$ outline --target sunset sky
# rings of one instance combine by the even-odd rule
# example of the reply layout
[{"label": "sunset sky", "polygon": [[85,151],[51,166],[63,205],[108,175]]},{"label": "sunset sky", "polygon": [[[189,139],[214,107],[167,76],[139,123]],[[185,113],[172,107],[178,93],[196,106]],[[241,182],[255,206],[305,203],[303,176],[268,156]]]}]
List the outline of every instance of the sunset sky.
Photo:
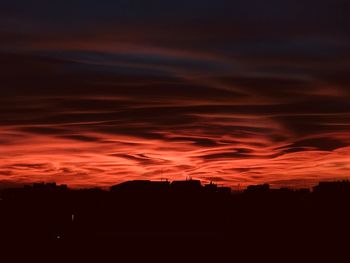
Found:
[{"label": "sunset sky", "polygon": [[346,0],[147,0],[84,0],[68,1],[2,0],[0,7],[0,185],[5,186],[42,181],[64,183],[72,187],[106,187],[126,180],[167,178],[172,180],[190,177],[233,187],[267,182],[274,186],[300,187],[313,185],[320,180],[331,180],[350,177],[350,1]]}]

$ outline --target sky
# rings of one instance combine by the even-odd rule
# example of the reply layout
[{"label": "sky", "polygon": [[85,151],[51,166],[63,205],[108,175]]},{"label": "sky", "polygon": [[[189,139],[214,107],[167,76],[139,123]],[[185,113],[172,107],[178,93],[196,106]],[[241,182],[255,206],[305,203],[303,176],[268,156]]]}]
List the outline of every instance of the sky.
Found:
[{"label": "sky", "polygon": [[23,184],[41,181],[63,183],[73,187],[105,187],[125,181],[138,179],[157,180],[164,178],[171,180],[196,179],[237,188],[252,184],[268,183],[276,187],[309,187],[319,181],[344,179],[350,177],[350,31],[349,0],[166,0],[77,0],[68,1],[2,0],[0,12],[0,185],[5,186]]}]

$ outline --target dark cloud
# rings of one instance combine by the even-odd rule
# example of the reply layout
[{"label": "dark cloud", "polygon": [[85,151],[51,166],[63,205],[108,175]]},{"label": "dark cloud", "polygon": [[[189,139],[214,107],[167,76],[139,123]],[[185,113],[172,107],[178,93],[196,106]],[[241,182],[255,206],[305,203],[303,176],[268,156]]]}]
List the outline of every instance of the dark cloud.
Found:
[{"label": "dark cloud", "polygon": [[144,154],[137,154],[133,155],[123,154],[111,154],[111,156],[123,158],[134,161],[142,165],[151,165],[162,164],[166,164],[167,162],[168,161],[158,158],[153,158]]},{"label": "dark cloud", "polygon": [[75,140],[86,142],[101,142],[103,141],[98,138],[90,136],[82,135],[63,135],[59,137],[66,139]]},{"label": "dark cloud", "polygon": [[325,137],[326,138],[313,138],[300,140],[295,142],[291,145],[288,147],[294,147],[291,149],[304,149],[301,147],[307,148],[307,147],[315,149],[327,151],[331,151],[348,145],[347,143],[333,138],[329,138]]},{"label": "dark cloud", "polygon": [[222,159],[220,158],[229,159],[233,159],[250,158],[254,158],[259,157],[255,155],[253,150],[241,148],[237,148],[227,152],[223,152],[211,154],[209,154],[201,156],[201,158],[206,159]]},{"label": "dark cloud", "polygon": [[14,175],[14,171],[10,170],[0,170],[0,176],[10,176]]},{"label": "dark cloud", "polygon": [[221,145],[221,143],[217,142],[214,140],[207,138],[186,137],[185,137],[171,137],[173,138],[168,138],[166,139],[170,142],[190,142],[198,146],[205,147],[213,147]]}]

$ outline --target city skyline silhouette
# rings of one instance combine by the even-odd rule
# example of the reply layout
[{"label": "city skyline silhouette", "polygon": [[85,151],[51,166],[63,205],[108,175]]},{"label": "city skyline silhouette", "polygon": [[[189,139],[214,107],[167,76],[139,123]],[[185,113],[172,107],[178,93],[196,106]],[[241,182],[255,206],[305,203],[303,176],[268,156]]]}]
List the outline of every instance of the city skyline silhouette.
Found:
[{"label": "city skyline silhouette", "polygon": [[[203,184],[199,181],[190,179],[182,181],[152,181],[142,180],[128,181],[113,186],[108,190],[96,189],[70,189],[65,185],[58,185],[54,183],[37,183],[18,188],[1,189],[0,194],[0,212],[1,244],[32,250],[36,247],[45,247],[45,251],[68,252],[80,258],[91,254],[86,254],[86,248],[96,251],[105,251],[109,257],[110,249],[118,254],[118,259],[127,258],[139,261],[143,256],[137,253],[154,253],[162,258],[168,256],[177,251],[178,255],[174,255],[172,259],[178,259],[177,256],[193,258],[212,257],[212,261],[220,256],[229,256],[222,250],[229,249],[233,252],[236,259],[254,260],[291,253],[289,257],[295,259],[301,256],[316,258],[321,255],[319,248],[327,249],[333,259],[338,255],[333,252],[348,244],[343,242],[350,234],[348,205],[350,204],[350,181],[338,181],[320,182],[311,189],[270,188],[268,184],[253,185],[241,192],[233,191],[226,187],[219,187],[213,183]],[[250,253],[258,250],[258,255]]]}]

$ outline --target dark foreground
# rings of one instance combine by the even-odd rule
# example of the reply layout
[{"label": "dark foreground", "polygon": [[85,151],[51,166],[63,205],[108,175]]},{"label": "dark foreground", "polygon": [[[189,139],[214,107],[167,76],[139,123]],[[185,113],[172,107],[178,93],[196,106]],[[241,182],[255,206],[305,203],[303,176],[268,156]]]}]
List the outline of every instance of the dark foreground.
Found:
[{"label": "dark foreground", "polygon": [[306,190],[270,189],[265,185],[253,187],[242,193],[231,194],[225,189],[218,189],[215,185],[202,186],[195,180],[172,185],[167,182],[132,182],[115,187],[110,191],[94,190],[71,190],[56,185],[36,185],[32,187],[2,191],[0,205],[1,217],[0,222],[2,255],[9,254],[14,260],[18,257],[63,261],[67,262],[89,260],[97,262],[148,262],[149,260],[167,262],[199,262],[203,261],[218,262],[259,262],[268,260],[268,262],[297,262],[325,260],[329,262],[348,262],[350,248],[350,182],[337,182],[321,184],[311,192]]}]

